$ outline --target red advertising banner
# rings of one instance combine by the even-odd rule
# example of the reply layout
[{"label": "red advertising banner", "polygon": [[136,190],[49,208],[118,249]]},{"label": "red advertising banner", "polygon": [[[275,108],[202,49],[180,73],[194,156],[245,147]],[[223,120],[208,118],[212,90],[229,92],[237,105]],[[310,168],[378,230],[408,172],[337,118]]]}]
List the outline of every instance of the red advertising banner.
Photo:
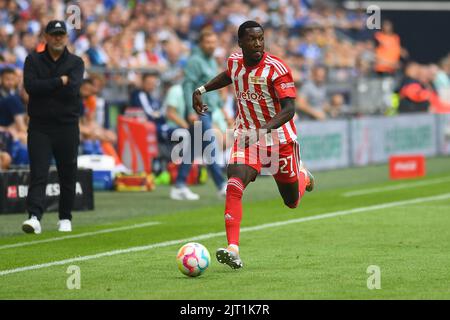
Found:
[{"label": "red advertising banner", "polygon": [[402,155],[400,156],[391,156],[389,159],[390,179],[403,179],[420,177],[425,176],[425,159],[424,155]]}]

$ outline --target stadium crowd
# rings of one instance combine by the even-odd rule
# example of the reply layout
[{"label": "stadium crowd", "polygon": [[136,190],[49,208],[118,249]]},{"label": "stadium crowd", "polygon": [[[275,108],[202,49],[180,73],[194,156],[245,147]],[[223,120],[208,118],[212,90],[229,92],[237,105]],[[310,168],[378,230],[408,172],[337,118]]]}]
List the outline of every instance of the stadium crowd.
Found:
[{"label": "stadium crowd", "polygon": [[[109,123],[109,105],[116,101],[105,93],[105,88],[110,84],[127,88],[128,97],[125,106],[140,107],[149,121],[155,122],[158,126],[187,127],[180,83],[183,78],[183,69],[202,29],[209,28],[217,34],[219,41],[214,54],[220,66],[224,67],[228,55],[239,50],[237,43],[237,27],[247,19],[256,20],[264,26],[267,50],[285,61],[292,69],[295,82],[299,89],[298,112],[300,119],[315,119],[320,120],[347,117],[356,115],[347,91],[329,85],[335,83],[349,83],[361,77],[397,77],[398,81],[396,112],[424,111],[447,112],[450,108],[446,94],[450,89],[450,54],[437,64],[423,65],[408,60],[408,52],[402,48],[400,38],[389,21],[384,21],[381,30],[369,30],[366,26],[367,14],[363,11],[349,11],[333,6],[332,2],[315,0],[156,0],[149,1],[129,0],[86,0],[75,2],[56,0],[0,0],[0,68],[1,72],[0,107],[0,158],[3,169],[12,164],[26,164],[26,94],[22,86],[22,68],[28,52],[44,49],[43,28],[49,20],[56,18],[77,23],[76,11],[66,11],[71,4],[76,4],[81,14],[78,30],[69,24],[69,50],[83,58],[87,70],[81,90],[83,99],[81,129],[83,154],[104,153],[111,155],[121,164],[115,149],[117,138]],[[233,125],[234,99],[231,89],[221,91],[225,112],[212,115],[216,128],[222,132]],[[167,141],[167,136],[161,136],[159,141]],[[123,70],[116,74],[106,70]]]}]

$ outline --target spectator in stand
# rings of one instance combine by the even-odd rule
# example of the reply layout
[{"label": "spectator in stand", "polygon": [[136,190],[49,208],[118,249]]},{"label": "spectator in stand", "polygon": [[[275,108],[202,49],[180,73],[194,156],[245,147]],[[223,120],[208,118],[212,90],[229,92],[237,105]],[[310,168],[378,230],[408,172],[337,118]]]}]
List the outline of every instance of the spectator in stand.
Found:
[{"label": "spectator in stand", "polygon": [[426,68],[414,62],[410,62],[405,69],[405,76],[401,83],[399,93],[400,101],[398,111],[400,113],[423,112],[428,112],[430,105],[430,91],[427,86],[429,80]]},{"label": "spectator in stand", "polygon": [[183,89],[181,84],[176,84],[169,88],[166,97],[164,101],[164,108],[166,111],[167,124],[172,128],[179,128],[188,129],[189,125],[186,119],[186,106],[185,106]]},{"label": "spectator in stand", "polygon": [[155,124],[157,132],[157,136],[159,144],[159,152],[160,156],[153,161],[153,170],[156,175],[158,175],[165,170],[168,161],[170,161],[170,141],[172,132],[176,129],[168,125],[165,116],[166,112],[156,92],[159,82],[158,75],[154,73],[149,73],[142,76],[142,88],[137,90],[132,94],[131,101],[131,106],[142,108],[147,118],[147,120]]},{"label": "spectator in stand", "polygon": [[164,43],[164,50],[166,62],[166,65],[164,69],[164,72],[161,76],[161,81],[167,84],[174,84],[179,83],[182,81],[184,73],[183,74],[183,69],[185,65],[186,59],[183,55],[187,54],[187,48],[184,47],[180,41],[172,38]]},{"label": "spectator in stand", "polygon": [[313,65],[320,61],[321,58],[322,60],[322,51],[321,49],[314,40],[314,35],[313,31],[307,31],[305,34],[304,40],[299,46],[297,50],[297,53],[302,55],[306,60],[308,65]]},{"label": "spectator in stand", "polygon": [[93,66],[106,66],[109,61],[108,55],[107,55],[105,51],[100,44],[97,34],[92,34],[88,36],[89,44],[89,48],[86,52],[89,58],[90,64]]},{"label": "spectator in stand", "polygon": [[106,82],[105,77],[100,74],[91,73],[89,78],[92,80],[92,84],[94,87],[95,96],[96,100],[95,115],[96,122],[102,127],[108,130],[110,126],[109,119],[109,105],[106,99],[105,99],[103,91],[105,87]]},{"label": "spectator in stand", "polygon": [[433,85],[438,93],[441,99],[449,103],[450,103],[450,57],[446,57],[437,65],[432,65],[433,79]]},{"label": "spectator in stand", "polygon": [[374,68],[376,73],[380,75],[386,75],[390,76],[395,74],[399,68],[400,59],[402,54],[402,50],[400,41],[400,37],[394,32],[392,22],[388,20],[384,20],[382,23],[382,29],[374,34],[374,38],[377,44],[377,46],[375,50],[376,54],[376,60]]},{"label": "spectator in stand", "polygon": [[158,40],[155,35],[151,35],[146,37],[145,42],[145,50],[141,52],[137,55],[137,63],[143,66],[150,67],[159,71],[162,71],[164,68],[164,62],[158,51],[159,51],[158,44]]},{"label": "spectator in stand", "polygon": [[[444,98],[447,98],[445,94],[446,92],[442,86],[446,84],[445,83],[445,78],[442,77],[447,75],[442,73],[437,65],[431,64],[426,67],[428,74],[427,82],[427,87],[430,92],[430,111],[434,113],[450,113],[450,101],[448,101]],[[438,89],[436,86],[437,82],[441,87]],[[439,80],[442,82],[438,82],[435,80]]]},{"label": "spectator in stand", "polygon": [[[200,125],[202,134],[212,128],[212,115],[215,109],[222,109],[223,105],[222,99],[217,91],[205,93],[203,102],[208,105],[208,110],[203,116],[198,116],[192,106],[193,93],[204,83],[214,77],[218,72],[218,64],[214,57],[214,53],[217,48],[218,40],[217,36],[211,28],[206,28],[201,31],[198,41],[198,46],[193,51],[187,63],[183,85],[184,98],[187,110],[187,119],[191,128],[191,147],[193,147],[194,139],[194,131],[195,125]],[[173,200],[199,200],[199,195],[194,193],[186,186],[186,182],[193,160],[200,155],[196,154],[196,148],[192,148],[191,158],[181,163],[175,185],[171,190],[170,195]],[[207,166],[217,188],[219,197],[226,195],[226,185],[220,169],[216,162],[209,158]],[[211,147],[210,144],[216,144],[215,137],[211,137],[211,141],[202,141],[201,146],[202,156],[205,149],[209,148],[210,152],[209,156],[214,158],[216,150],[215,147]]]},{"label": "spectator in stand", "polygon": [[10,155],[8,151],[8,147],[10,142],[10,137],[9,133],[0,129],[0,170],[6,170],[8,169],[10,165],[12,160]]},{"label": "spectator in stand", "polygon": [[80,126],[80,134],[81,138],[82,154],[103,154],[99,138],[99,133],[95,125],[92,120],[93,119],[91,110],[93,109],[92,102],[92,98],[95,93],[95,89],[93,85],[92,80],[88,79],[84,79],[81,85],[80,90],[80,95],[82,100],[82,104],[80,107],[80,114],[81,114],[79,126]]},{"label": "spectator in stand", "polygon": [[134,92],[132,93],[131,102],[131,106],[142,108],[146,115],[148,120],[154,123],[157,126],[158,140],[162,142],[170,140],[170,131],[165,119],[165,111],[161,102],[157,94],[157,89],[159,81],[158,74],[152,73],[147,73],[142,76],[142,87]]},{"label": "spectator in stand", "polygon": [[29,33],[24,33],[21,38],[21,41],[22,45],[26,52],[28,54],[34,51],[36,47],[38,42],[38,38],[33,34]]},{"label": "spectator in stand", "polygon": [[344,119],[349,117],[350,115],[349,107],[345,102],[344,96],[342,94],[336,93],[338,94],[333,94],[330,100],[330,104],[324,108],[324,112],[325,112],[328,119]]},{"label": "spectator in stand", "polygon": [[308,118],[318,120],[326,120],[326,115],[324,109],[328,106],[327,87],[325,82],[327,74],[325,67],[321,66],[314,66],[311,72],[312,74],[312,79],[304,83],[300,90],[300,97],[299,101],[298,110],[301,114],[306,115]]},{"label": "spectator in stand", "polygon": [[8,37],[7,45],[6,49],[9,53],[10,54],[15,57],[15,66],[19,68],[23,68],[24,62],[26,57],[28,53],[26,49],[19,43],[20,39],[18,34],[10,34]]},{"label": "spectator in stand", "polygon": [[117,135],[112,131],[105,128],[97,122],[96,113],[97,101],[96,101],[98,92],[93,80],[91,79],[84,79],[80,89],[80,94],[82,98],[82,116],[80,119],[80,131],[82,143],[82,148],[83,154],[101,154],[108,155],[114,158],[116,166],[123,166],[121,161],[113,145],[117,142]]},{"label": "spectator in stand", "polygon": [[0,96],[4,97],[12,95],[17,95],[18,93],[18,77],[17,72],[14,68],[8,67],[4,67],[0,72]]},{"label": "spectator in stand", "polygon": [[25,106],[24,105],[18,91],[18,78],[15,69],[6,68],[1,71],[0,80],[0,129],[7,132],[11,135],[12,142],[9,146],[8,152],[10,153],[12,159],[12,163],[16,165],[21,165],[28,164],[27,143],[27,130]]},{"label": "spectator in stand", "polygon": [[359,42],[361,43],[357,47],[359,53],[356,58],[355,65],[354,76],[357,78],[365,77],[369,77],[373,75],[374,69],[374,64],[376,59],[374,51],[374,46],[372,41]]},{"label": "spectator in stand", "polygon": [[[183,87],[180,83],[174,85],[169,88],[164,101],[163,105],[166,112],[167,125],[169,126],[171,133],[170,142],[167,143],[170,144],[171,154],[172,152],[172,144],[181,142],[184,143],[190,143],[189,129],[189,125],[186,119],[186,115],[187,111],[184,99]],[[164,181],[164,175],[160,175],[162,176],[158,176],[156,181]],[[171,158],[167,160],[177,163],[177,159]]]}]

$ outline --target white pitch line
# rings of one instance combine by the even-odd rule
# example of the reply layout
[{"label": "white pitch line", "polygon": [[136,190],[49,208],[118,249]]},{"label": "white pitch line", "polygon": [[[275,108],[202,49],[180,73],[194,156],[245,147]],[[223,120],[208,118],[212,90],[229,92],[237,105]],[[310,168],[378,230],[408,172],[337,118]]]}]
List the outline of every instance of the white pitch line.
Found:
[{"label": "white pitch line", "polygon": [[115,228],[106,229],[97,231],[82,233],[53,238],[38,240],[34,241],[22,242],[0,246],[0,250],[21,247],[38,244],[47,243],[64,240],[69,239],[79,238],[114,232],[134,229],[147,227],[150,226],[162,224],[159,222],[148,222],[146,223],[138,224],[127,226]]},{"label": "white pitch line", "polygon": [[[188,242],[204,240],[217,237],[226,236],[226,232],[213,233],[205,234],[189,238],[167,241],[146,245],[110,251],[87,256],[83,256],[41,264],[33,265],[0,271],[0,276],[27,271],[40,269],[77,262],[90,260],[122,254],[143,251],[158,248],[187,243]],[[408,200],[386,203],[364,207],[338,211],[312,216],[271,223],[264,224],[256,226],[242,228],[240,232],[250,232],[304,222],[329,218],[351,214],[384,209],[405,205],[409,205],[414,204],[432,201],[437,201],[450,199],[450,193],[449,193],[439,195]]]},{"label": "white pitch line", "polygon": [[390,191],[403,189],[412,187],[423,186],[442,183],[450,181],[450,177],[446,177],[448,178],[441,178],[429,180],[414,182],[399,184],[393,186],[389,186],[377,188],[364,189],[362,190],[347,192],[342,194],[342,196],[346,197],[350,197],[369,194],[380,192]]}]

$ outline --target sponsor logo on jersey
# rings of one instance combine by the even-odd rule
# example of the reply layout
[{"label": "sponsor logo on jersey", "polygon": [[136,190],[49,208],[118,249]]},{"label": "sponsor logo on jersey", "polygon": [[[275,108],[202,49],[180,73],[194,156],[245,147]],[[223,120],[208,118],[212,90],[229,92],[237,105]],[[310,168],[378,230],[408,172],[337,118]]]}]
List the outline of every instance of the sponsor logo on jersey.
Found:
[{"label": "sponsor logo on jersey", "polygon": [[251,90],[246,90],[248,91],[240,92],[240,91],[236,93],[237,98],[242,100],[251,101],[255,101],[264,100],[264,95],[261,91],[260,93],[249,91]]},{"label": "sponsor logo on jersey", "polygon": [[294,82],[290,82],[286,83],[281,83],[280,87],[284,90],[286,89],[295,87],[295,86]]}]

